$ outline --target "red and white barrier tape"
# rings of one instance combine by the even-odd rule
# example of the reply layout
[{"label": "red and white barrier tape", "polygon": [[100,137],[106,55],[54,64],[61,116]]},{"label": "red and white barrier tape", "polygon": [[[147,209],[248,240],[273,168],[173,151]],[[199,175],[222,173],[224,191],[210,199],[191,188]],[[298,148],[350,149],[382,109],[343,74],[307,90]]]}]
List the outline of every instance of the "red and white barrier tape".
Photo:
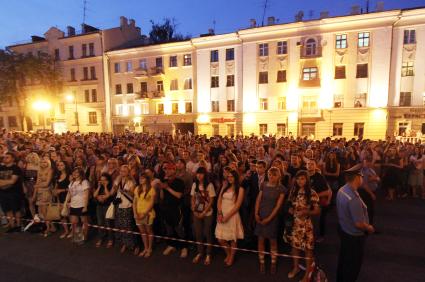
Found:
[{"label": "red and white barrier tape", "polygon": [[[156,238],[160,239],[169,240],[180,242],[197,245],[201,245],[213,247],[218,248],[223,248],[223,246],[215,244],[182,239],[171,237],[165,236],[144,234],[142,233],[130,230],[126,230],[115,228],[103,226],[92,224],[88,224],[89,227],[97,229],[129,234],[138,235],[138,236],[145,235]],[[230,247],[232,249],[239,251],[258,254],[267,255],[273,255],[277,257],[291,258],[306,259],[306,257],[290,255],[290,254],[279,253],[275,253],[263,251],[254,250],[242,248],[237,248],[239,247],[234,248]],[[52,221],[48,223],[53,224],[63,225],[64,224],[69,225],[73,225],[71,223],[67,223]],[[0,218],[3,218],[15,220],[15,217],[0,216]],[[25,221],[30,222],[35,220],[21,219],[21,221]],[[43,220],[41,220],[36,223],[47,223]]]}]

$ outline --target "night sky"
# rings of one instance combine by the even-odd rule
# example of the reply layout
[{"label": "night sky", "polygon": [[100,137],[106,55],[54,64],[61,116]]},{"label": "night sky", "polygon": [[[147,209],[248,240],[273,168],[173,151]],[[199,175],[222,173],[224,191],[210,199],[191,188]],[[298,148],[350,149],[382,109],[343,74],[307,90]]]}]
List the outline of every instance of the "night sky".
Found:
[{"label": "night sky", "polygon": [[[254,18],[260,24],[262,19],[264,0],[163,0],[159,1],[145,0],[87,0],[86,23],[99,28],[107,28],[119,26],[119,18],[122,14],[128,18],[134,18],[144,34],[148,34],[151,25],[149,20],[160,21],[166,17],[175,18],[178,25],[177,29],[179,33],[196,37],[202,33],[206,33],[208,29],[214,27],[214,20],[216,33],[227,33],[249,26],[249,19]],[[83,0],[28,0],[20,1],[0,0],[0,48],[29,40],[31,35],[43,35],[51,26],[55,26],[65,31],[67,25],[75,26],[78,31],[83,20]],[[269,0],[265,17],[274,16],[278,19],[280,23],[293,21],[295,13],[300,10],[304,11],[304,19],[317,18],[322,10],[328,10],[331,16],[348,14],[351,6],[356,4],[365,7],[366,0]],[[425,6],[425,0],[385,0],[385,10],[392,9]],[[378,0],[370,0],[370,6],[373,11]]]}]

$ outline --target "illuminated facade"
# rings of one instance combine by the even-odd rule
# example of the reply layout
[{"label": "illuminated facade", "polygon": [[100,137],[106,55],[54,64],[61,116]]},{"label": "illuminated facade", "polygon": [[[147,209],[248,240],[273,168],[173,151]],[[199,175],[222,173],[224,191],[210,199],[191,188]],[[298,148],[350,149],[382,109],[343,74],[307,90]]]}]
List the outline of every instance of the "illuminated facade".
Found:
[{"label": "illuminated facade", "polygon": [[[40,52],[50,54],[55,60],[56,67],[61,69],[64,86],[63,91],[48,99],[40,86],[27,81],[26,89],[29,99],[26,111],[28,130],[51,129],[57,132],[73,131],[90,132],[101,132],[110,130],[106,121],[106,100],[105,89],[108,79],[104,74],[103,67],[104,52],[130,41],[140,39],[140,29],[136,27],[134,20],[128,21],[125,17],[121,17],[119,27],[104,30],[100,30],[83,23],[81,33],[76,34],[74,27],[67,27],[67,34],[55,27],[50,28],[44,35],[46,37],[34,37],[31,43],[15,45],[7,47],[15,52],[25,54],[30,53],[36,57]],[[38,105],[45,105],[43,108]]]},{"label": "illuminated facade", "polygon": [[[103,126],[87,127],[87,131],[108,131],[121,132],[127,129],[142,132],[181,131],[208,135],[267,134],[305,136],[321,139],[329,136],[350,138],[361,136],[365,138],[380,139],[393,135],[425,134],[425,64],[419,54],[425,54],[425,8],[368,13],[275,25],[272,19],[267,26],[249,28],[222,35],[209,34],[181,42],[151,45],[141,44],[137,47],[123,47],[117,36],[109,36],[110,44],[116,48],[104,48],[103,56],[81,59],[81,63],[92,60],[104,65],[99,72],[102,85],[97,85],[104,95],[104,100],[98,105]],[[69,84],[78,88],[83,96],[82,80]],[[69,130],[76,130],[69,121],[73,116],[65,115]],[[67,108],[72,115],[73,104],[68,103]],[[68,62],[70,67],[80,60]]]}]

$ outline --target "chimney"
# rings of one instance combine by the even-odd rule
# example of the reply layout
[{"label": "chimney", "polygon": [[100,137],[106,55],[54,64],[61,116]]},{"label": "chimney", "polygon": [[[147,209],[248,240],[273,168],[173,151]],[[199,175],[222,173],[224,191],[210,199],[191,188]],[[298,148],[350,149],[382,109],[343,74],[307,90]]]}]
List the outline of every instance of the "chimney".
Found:
[{"label": "chimney", "polygon": [[271,16],[267,18],[268,25],[274,25],[275,23],[275,17]]},{"label": "chimney", "polygon": [[74,36],[75,34],[75,28],[71,26],[67,26],[67,36]]},{"label": "chimney", "polygon": [[257,26],[256,21],[255,19],[250,19],[250,28],[255,28]]},{"label": "chimney", "polygon": [[208,34],[211,35],[215,35],[215,33],[214,29],[210,28],[209,30],[208,28]]},{"label": "chimney", "polygon": [[120,18],[120,27],[123,27],[128,25],[128,21],[126,17],[122,16]]},{"label": "chimney", "polygon": [[355,5],[351,6],[350,16],[351,15],[356,15],[360,14],[361,10],[360,12],[360,6],[358,5]]},{"label": "chimney", "polygon": [[376,8],[376,12],[383,12],[384,10],[384,1],[379,1],[378,3],[377,1]]},{"label": "chimney", "polygon": [[135,20],[134,19],[130,19],[129,22],[130,27],[133,27],[134,29],[135,25]]},{"label": "chimney", "polygon": [[328,18],[329,16],[329,11],[321,11],[320,14],[320,19]]},{"label": "chimney", "polygon": [[33,43],[36,42],[44,41],[45,39],[45,38],[38,36],[33,35],[32,37],[31,35],[31,40]]},{"label": "chimney", "polygon": [[298,11],[298,12],[295,16],[295,22],[302,22],[303,20],[304,12],[302,11]]}]

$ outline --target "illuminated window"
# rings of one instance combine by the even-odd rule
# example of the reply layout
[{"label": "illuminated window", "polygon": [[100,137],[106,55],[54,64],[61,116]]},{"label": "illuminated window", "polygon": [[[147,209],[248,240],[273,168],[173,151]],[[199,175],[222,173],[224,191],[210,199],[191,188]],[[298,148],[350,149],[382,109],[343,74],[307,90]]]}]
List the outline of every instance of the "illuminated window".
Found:
[{"label": "illuminated window", "polygon": [[401,136],[405,135],[407,130],[408,130],[409,124],[408,122],[400,122],[398,125],[398,132],[399,136]]},{"label": "illuminated window", "polygon": [[87,113],[89,114],[89,124],[97,124],[97,113],[95,112],[91,112]]},{"label": "illuminated window", "polygon": [[286,135],[286,124],[277,124],[277,132],[276,132],[278,136],[282,136]]},{"label": "illuminated window", "polygon": [[149,104],[147,103],[142,103],[140,104],[141,110],[141,114],[149,114]]},{"label": "illuminated window", "polygon": [[[60,104],[59,102],[59,110],[61,114],[65,114],[65,103],[61,102]],[[2,127],[1,125],[0,127]]]},{"label": "illuminated window", "polygon": [[142,59],[140,60],[139,61],[139,68],[145,70],[147,69],[147,63],[146,59]]},{"label": "illuminated window", "polygon": [[370,43],[370,33],[368,32],[360,32],[362,33],[358,33],[358,47],[369,47]]},{"label": "illuminated window", "polygon": [[334,123],[333,126],[333,136],[342,136],[343,132],[343,123]]},{"label": "illuminated window", "polygon": [[402,65],[402,71],[401,75],[404,77],[409,76],[413,76],[414,74],[414,65],[413,61],[409,61],[411,62],[403,62]]},{"label": "illuminated window", "polygon": [[268,128],[267,124],[259,124],[259,134],[262,135],[263,135],[267,134],[268,130]]},{"label": "illuminated window", "polygon": [[277,81],[278,83],[282,82],[286,82],[287,81],[286,78],[286,70],[278,70],[277,73]]},{"label": "illuminated window", "polygon": [[364,123],[354,123],[354,134],[352,135],[356,136],[361,137],[364,135]]},{"label": "illuminated window", "polygon": [[343,49],[347,48],[347,35],[345,34],[338,34],[340,35],[336,35],[336,49]]},{"label": "illuminated window", "polygon": [[260,110],[266,111],[267,109],[268,111],[268,99],[266,98],[260,98]]},{"label": "illuminated window", "polygon": [[163,92],[164,88],[163,87],[163,81],[157,81],[157,91],[159,92]]},{"label": "illuminated window", "polygon": [[411,92],[401,92],[400,95],[399,106],[404,107],[411,106],[411,102],[412,98],[411,96]]},{"label": "illuminated window", "polygon": [[309,80],[313,80],[317,78],[317,71],[318,73],[317,67],[310,67],[308,68],[304,68],[303,71],[303,80],[307,81]]},{"label": "illuminated window", "polygon": [[235,110],[235,100],[227,100],[227,111],[230,112],[234,112]]},{"label": "illuminated window", "polygon": [[178,106],[178,103],[172,103],[172,114],[178,114],[178,108],[179,110]]},{"label": "illuminated window", "polygon": [[183,57],[183,65],[186,66],[191,66],[192,64],[191,58],[191,54],[185,54]]},{"label": "illuminated window", "polygon": [[185,112],[188,113],[192,113],[193,109],[192,108],[192,102],[186,102],[185,105]]},{"label": "illuminated window", "polygon": [[189,78],[185,79],[184,85],[184,89],[187,90],[193,89],[192,88],[192,78]]},{"label": "illuminated window", "polygon": [[286,110],[286,97],[278,97],[278,110],[281,111]]},{"label": "illuminated window", "polygon": [[127,62],[126,63],[126,72],[131,72],[132,70],[132,63],[133,62],[129,61]]},{"label": "illuminated window", "polygon": [[177,67],[177,56],[170,56],[169,67]]},{"label": "illuminated window", "polygon": [[170,91],[174,91],[178,90],[178,80],[176,79],[172,80],[171,79],[170,87]]},{"label": "illuminated window", "polygon": [[313,123],[302,123],[301,126],[301,135],[304,136],[308,136],[315,135],[315,124]]},{"label": "illuminated window", "polygon": [[268,43],[261,43],[263,44],[259,44],[259,56],[268,56]]},{"label": "illuminated window", "polygon": [[233,87],[234,85],[234,75],[227,75],[227,79],[226,86],[229,87]]},{"label": "illuminated window", "polygon": [[359,93],[361,94],[357,94],[354,98],[354,107],[356,108],[365,107],[366,105],[367,94],[365,93]]},{"label": "illuminated window", "polygon": [[219,101],[211,101],[211,111],[214,112],[219,112]]},{"label": "illuminated window", "polygon": [[306,41],[305,55],[307,56],[311,56],[316,55],[317,51],[317,44],[315,39],[311,38]]},{"label": "illuminated window", "polygon": [[280,55],[287,54],[287,41],[279,41],[281,42],[277,42],[277,54]]},{"label": "illuminated window", "polygon": [[234,136],[235,134],[235,125],[233,124],[227,124],[227,135],[230,136]]},{"label": "illuminated window", "polygon": [[164,104],[162,103],[158,103],[157,106],[157,114],[164,114]]}]

